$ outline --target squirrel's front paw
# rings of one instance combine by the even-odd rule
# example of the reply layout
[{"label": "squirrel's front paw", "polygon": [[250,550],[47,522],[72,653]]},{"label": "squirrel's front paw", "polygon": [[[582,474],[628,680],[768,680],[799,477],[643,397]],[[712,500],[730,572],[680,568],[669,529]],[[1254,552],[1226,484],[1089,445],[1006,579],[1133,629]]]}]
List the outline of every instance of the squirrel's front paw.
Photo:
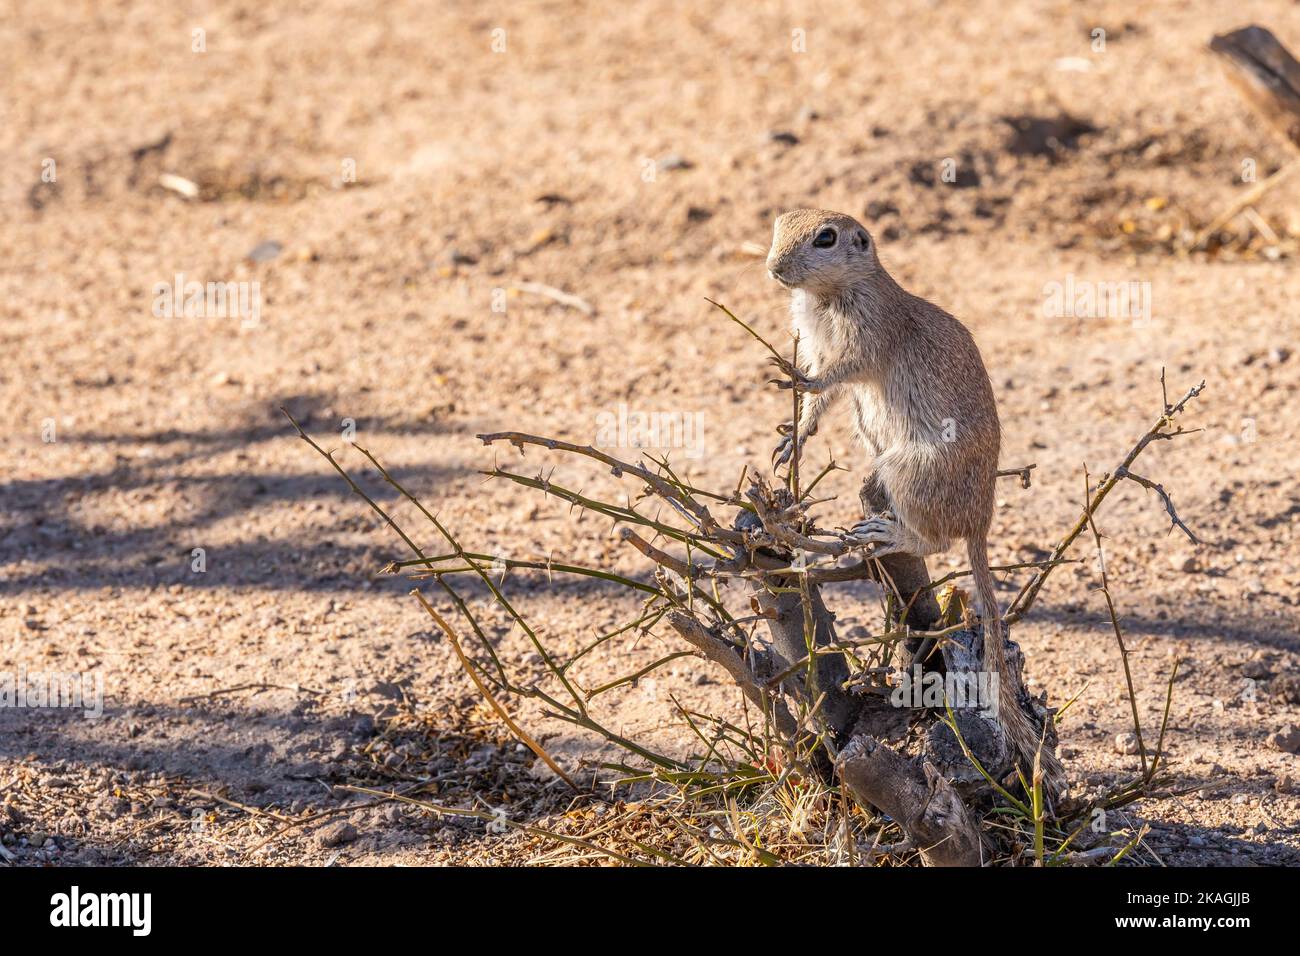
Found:
[{"label": "squirrel's front paw", "polygon": [[791,362],[780,356],[774,356],[768,361],[787,377],[783,380],[777,379],[771,381],[782,389],[794,389],[803,393],[815,394],[823,390],[821,384],[814,379],[809,378]]}]

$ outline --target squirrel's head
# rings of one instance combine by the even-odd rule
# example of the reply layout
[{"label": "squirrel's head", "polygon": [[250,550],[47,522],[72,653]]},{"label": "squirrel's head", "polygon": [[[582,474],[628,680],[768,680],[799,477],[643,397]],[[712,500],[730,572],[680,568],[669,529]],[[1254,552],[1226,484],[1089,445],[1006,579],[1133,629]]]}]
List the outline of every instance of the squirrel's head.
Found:
[{"label": "squirrel's head", "polygon": [[804,289],[815,294],[831,294],[874,273],[879,267],[873,242],[866,229],[850,216],[823,210],[802,209],[784,213],[776,219],[771,247],[767,259],[768,273],[785,288]]}]

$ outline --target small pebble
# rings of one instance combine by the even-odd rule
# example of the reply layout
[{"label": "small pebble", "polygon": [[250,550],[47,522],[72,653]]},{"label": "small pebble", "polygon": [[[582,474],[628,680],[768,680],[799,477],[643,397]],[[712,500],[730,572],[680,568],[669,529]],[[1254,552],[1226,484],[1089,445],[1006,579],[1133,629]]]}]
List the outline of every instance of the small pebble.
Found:
[{"label": "small pebble", "polygon": [[280,242],[273,240],[267,240],[257,244],[248,254],[247,258],[251,261],[256,263],[271,261],[279,256],[283,248]]},{"label": "small pebble", "polygon": [[1287,724],[1280,730],[1269,735],[1266,739],[1266,744],[1272,749],[1291,754],[1300,753],[1300,728],[1293,724]]},{"label": "small pebble", "polygon": [[359,834],[356,828],[346,821],[337,821],[322,828],[317,835],[317,842],[323,848],[331,848],[347,844],[356,840]]}]

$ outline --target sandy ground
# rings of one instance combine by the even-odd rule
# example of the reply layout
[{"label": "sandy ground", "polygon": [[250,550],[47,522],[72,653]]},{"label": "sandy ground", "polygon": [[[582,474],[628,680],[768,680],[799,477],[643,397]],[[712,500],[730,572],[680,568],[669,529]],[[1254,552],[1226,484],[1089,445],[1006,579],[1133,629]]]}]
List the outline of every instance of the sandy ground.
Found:
[{"label": "sandy ground", "polygon": [[[1111,468],[1159,413],[1161,367],[1174,394],[1207,380],[1185,423],[1202,431],[1149,449],[1138,470],[1167,488],[1205,547],[1196,553],[1169,529],[1157,497],[1129,483],[1110,499],[1100,519],[1145,723],[1156,725],[1174,658],[1182,658],[1171,717],[1169,755],[1186,796],[1138,805],[1125,821],[1151,823],[1150,848],[1167,863],[1300,863],[1300,769],[1269,737],[1299,722],[1300,519],[1295,191],[1280,189],[1258,207],[1276,242],[1247,231],[1218,255],[1178,253],[1179,234],[1208,220],[1239,189],[1244,160],[1266,176],[1290,156],[1226,87],[1204,46],[1212,34],[1257,21],[1300,50],[1300,10],[1271,2],[1134,4],[1069,2],[650,4],[2,2],[0,149],[0,409],[0,672],[75,672],[103,682],[103,712],[0,707],[0,864],[525,862],[537,850],[478,821],[450,822],[340,789],[436,780],[439,800],[561,826],[569,800],[490,715],[402,581],[374,575],[402,546],[287,425],[285,405],[432,548],[437,540],[343,439],[347,427],[474,549],[518,558],[551,555],[643,571],[604,525],[477,470],[518,460],[477,443],[474,433],[511,426],[589,443],[619,409],[687,416],[700,440],[671,454],[699,483],[730,489],[744,464],[764,466],[787,400],[767,385],[761,351],[703,301],[718,297],[776,341],[786,327],[785,300],[745,244],[765,248],[776,213],[809,204],[851,212],[870,226],[894,275],[971,325],[991,370],[1005,425],[1003,466],[1037,463],[1031,491],[1006,481],[991,544],[995,564],[1041,557],[1079,511],[1084,471]],[[1083,692],[1060,730],[1070,772],[1085,789],[1131,776],[1138,758],[1115,752],[1130,710],[1092,556],[1084,548],[1017,631],[1034,681],[1059,701]],[[597,700],[612,727],[660,741],[683,738],[668,695],[704,709],[735,706],[725,676],[683,663]],[[505,586],[554,647],[570,652],[636,609],[614,589],[514,575]],[[1045,316],[1050,287],[1070,281],[1147,283],[1146,316]],[[169,315],[154,287],[181,281],[258,283],[258,315]],[[590,687],[653,660],[671,641],[662,636],[612,647],[578,675]],[[860,468],[842,409],[808,451]],[[613,477],[531,453],[522,469],[556,465],[555,480],[608,494]],[[524,708],[530,727],[568,760],[590,751],[582,738]],[[524,640],[483,606],[509,666],[537,669]],[[590,302],[592,315],[517,287],[542,282]],[[827,479],[849,522],[857,472]],[[871,624],[872,596],[852,593],[840,617]],[[158,183],[169,174],[197,184],[192,200]]]}]

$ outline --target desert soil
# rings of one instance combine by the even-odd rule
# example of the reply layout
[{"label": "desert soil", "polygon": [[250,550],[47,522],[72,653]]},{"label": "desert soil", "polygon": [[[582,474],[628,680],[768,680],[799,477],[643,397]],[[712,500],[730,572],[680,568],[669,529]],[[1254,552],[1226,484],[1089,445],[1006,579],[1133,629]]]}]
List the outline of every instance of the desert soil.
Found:
[{"label": "desert soil", "polygon": [[[509,427],[590,443],[619,411],[683,416],[701,431],[670,456],[699,484],[728,491],[746,465],[763,469],[789,398],[768,385],[762,349],[703,301],[716,297],[786,348],[786,299],[761,266],[775,214],[814,205],[858,215],[898,279],[969,323],[991,370],[1005,428],[1003,467],[1036,463],[1031,490],[1004,479],[991,545],[994,564],[1040,559],[1079,514],[1084,477],[1111,469],[1160,413],[1162,367],[1172,397],[1205,380],[1184,421],[1195,433],[1150,447],[1134,470],[1164,486],[1203,547],[1174,532],[1156,494],[1125,482],[1101,511],[1108,571],[1127,634],[1140,714],[1153,735],[1177,658],[1168,752],[1182,795],[1136,805],[1119,822],[1150,825],[1149,851],[1168,864],[1300,863],[1300,770],[1285,731],[1299,724],[1300,489],[1297,485],[1297,192],[1278,188],[1218,251],[1187,253],[1185,238],[1240,191],[1243,168],[1268,175],[1293,154],[1244,108],[1204,46],[1213,34],[1258,21],[1300,50],[1300,8],[1258,0],[1137,4],[1064,2],[651,4],[418,2],[211,5],[7,0],[2,9],[0,226],[0,672],[75,672],[103,680],[103,716],[66,709],[0,707],[0,864],[324,864],[529,862],[556,846],[339,788],[389,789],[432,779],[425,797],[558,828],[603,811],[573,802],[489,712],[401,578],[377,574],[404,546],[291,429],[284,406],[431,550],[438,536],[345,439],[369,449],[472,550],[511,557],[570,559],[645,574],[610,528],[536,492],[479,475],[497,463],[605,495],[620,486],[605,470],[543,453],[484,448],[474,434]],[[1131,710],[1090,542],[1054,575],[1034,613],[1016,629],[1034,683],[1058,703],[1082,693],[1060,728],[1066,762],[1082,790],[1131,777],[1139,758],[1116,750]],[[670,698],[704,711],[734,708],[737,695],[721,673],[688,658],[594,700],[593,709],[624,735],[688,747]],[[555,651],[569,654],[637,609],[617,588],[511,573],[504,587]],[[183,281],[258,283],[258,320],[160,311],[155,284]],[[841,408],[807,452],[851,467],[826,480],[828,524],[849,524],[863,465]],[[1050,288],[1068,282],[1140,282],[1145,315],[1050,315]],[[576,677],[593,688],[676,647],[659,633],[594,655]],[[597,749],[582,734],[511,701],[525,724],[574,771]],[[539,672],[534,650],[478,593],[473,599],[509,668]],[[857,589],[836,605],[846,628],[875,622],[874,596]],[[578,296],[591,311],[536,293],[530,282]],[[939,573],[961,566],[958,550],[932,562]],[[1004,603],[1025,577],[1005,575]]]}]

